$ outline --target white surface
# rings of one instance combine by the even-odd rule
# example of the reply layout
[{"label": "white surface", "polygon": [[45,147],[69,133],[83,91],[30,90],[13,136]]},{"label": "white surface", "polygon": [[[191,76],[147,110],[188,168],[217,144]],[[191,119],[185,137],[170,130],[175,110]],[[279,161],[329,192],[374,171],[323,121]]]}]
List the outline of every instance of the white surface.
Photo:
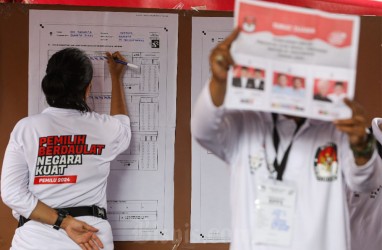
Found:
[{"label": "white surface", "polygon": [[120,241],[131,240],[173,240],[173,180],[176,103],[176,86],[178,19],[177,14],[156,13],[81,12],[77,11],[52,11],[30,10],[29,75],[29,114],[39,113],[46,105],[40,86],[49,57],[55,52],[66,47],[76,47],[85,51],[92,59],[94,71],[92,94],[88,101],[90,107],[100,113],[108,113],[110,108],[111,84],[106,62],[92,57],[103,56],[105,51],[119,51],[132,63],[139,66],[139,69],[128,68],[123,80],[132,130],[132,140],[129,149],[112,162],[108,185],[108,217],[113,229],[114,240]]},{"label": "white surface", "polygon": [[[332,123],[309,119],[303,124],[294,138],[293,133],[296,128],[295,121],[281,116],[277,124],[280,138],[279,149],[276,153],[273,143],[272,131],[273,127],[272,117],[269,113],[255,112],[228,112],[223,108],[217,108],[213,105],[208,87],[204,89],[194,108],[195,110],[191,122],[191,128],[193,136],[200,143],[230,164],[232,223],[233,228],[230,250],[278,250],[282,249],[295,250],[350,250],[350,230],[348,208],[346,201],[345,184],[352,190],[361,192],[373,190],[380,185],[382,175],[380,166],[382,162],[376,151],[369,162],[362,166],[356,166],[352,152],[346,135],[338,131]],[[256,244],[256,236],[253,229],[257,222],[254,215],[255,203],[257,197],[256,184],[265,179],[276,178],[276,173],[272,164],[275,158],[280,160],[293,138],[293,144],[283,177],[283,181],[293,182],[297,189],[297,194],[292,243],[290,247],[281,248],[277,246]]]},{"label": "white surface", "polygon": [[[192,142],[192,196],[191,219],[191,243],[206,243],[229,242],[231,234],[230,218],[229,189],[229,169],[227,165],[213,154],[200,146],[194,139]],[[211,17],[194,17],[192,21],[192,107],[209,77],[209,58],[210,50],[226,37],[232,30],[233,18]]]}]

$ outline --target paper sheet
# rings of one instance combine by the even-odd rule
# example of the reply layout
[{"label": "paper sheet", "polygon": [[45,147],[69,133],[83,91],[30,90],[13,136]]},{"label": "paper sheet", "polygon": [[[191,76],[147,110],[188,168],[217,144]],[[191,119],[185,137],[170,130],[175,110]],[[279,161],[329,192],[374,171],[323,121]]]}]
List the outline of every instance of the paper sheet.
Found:
[{"label": "paper sheet", "polygon": [[133,13],[74,11],[54,11],[30,10],[29,75],[29,115],[39,113],[47,106],[40,88],[49,57],[57,51],[66,47],[76,47],[85,51],[94,64],[94,74],[92,92],[88,100],[89,106],[99,113],[108,113],[110,108],[111,88],[111,81],[106,61],[99,58],[107,51],[119,51],[132,63],[140,67],[138,69],[128,68],[123,80],[132,130],[132,139],[129,149],[112,162],[108,185],[108,219],[111,224],[115,241],[173,240],[173,203],[174,197],[173,186],[174,150],[176,103],[176,88],[178,17],[176,14],[158,13]]},{"label": "paper sheet", "polygon": [[359,17],[355,16],[327,13],[315,10],[259,1],[236,0],[235,15],[235,26],[240,27],[241,31],[238,37],[232,45],[231,52],[236,64],[230,71],[228,89],[225,104],[227,108],[236,109],[258,110],[326,120],[344,119],[351,117],[351,111],[342,100],[346,97],[352,99],[354,95],[359,33]]},{"label": "paper sheet", "polygon": [[[229,193],[229,166],[202,147],[194,140],[192,142],[192,191],[191,224],[191,243],[206,243],[229,242],[231,233]],[[211,49],[213,48],[227,36],[231,33],[233,25],[233,18],[211,17],[193,17],[192,22],[192,106],[194,105],[202,89],[208,80],[210,75],[209,68],[209,57]]]}]

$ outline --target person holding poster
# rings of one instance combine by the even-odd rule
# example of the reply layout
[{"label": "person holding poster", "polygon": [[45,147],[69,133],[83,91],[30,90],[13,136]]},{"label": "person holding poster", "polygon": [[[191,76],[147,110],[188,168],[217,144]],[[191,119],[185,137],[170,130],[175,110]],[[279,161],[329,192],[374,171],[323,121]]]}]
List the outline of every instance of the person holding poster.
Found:
[{"label": "person holding poster", "polygon": [[200,95],[192,115],[191,124],[192,135],[200,144],[226,162],[231,166],[231,191],[232,231],[231,250],[350,250],[350,228],[349,213],[346,197],[345,187],[354,192],[369,192],[378,187],[382,180],[382,161],[375,149],[375,142],[372,134],[368,133],[364,115],[361,106],[354,101],[344,100],[352,111],[352,116],[348,119],[331,122],[256,111],[231,111],[223,107],[227,86],[227,72],[234,63],[229,48],[240,32],[237,28],[229,37],[213,49],[210,56],[211,78]]},{"label": "person holding poster", "polygon": [[[261,92],[239,91],[232,85],[233,70],[228,70],[228,83],[224,105],[227,109],[238,110],[248,110],[270,112],[329,121],[351,118],[351,110],[343,101],[343,96],[353,100],[356,83],[356,71],[360,21],[358,16],[333,14],[311,9],[301,8],[264,1],[238,0],[235,2],[234,25],[240,28],[240,34],[231,47],[231,53],[237,65],[245,65],[250,68],[259,68],[263,69],[265,91]],[[255,22],[256,28],[252,31],[249,27]]]}]

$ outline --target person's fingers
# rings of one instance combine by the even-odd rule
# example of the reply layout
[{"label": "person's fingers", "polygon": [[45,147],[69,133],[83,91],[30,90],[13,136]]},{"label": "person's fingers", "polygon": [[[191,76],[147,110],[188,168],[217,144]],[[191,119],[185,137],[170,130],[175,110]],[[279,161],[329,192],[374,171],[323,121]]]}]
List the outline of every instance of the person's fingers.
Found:
[{"label": "person's fingers", "polygon": [[89,242],[85,242],[87,243],[84,243],[84,247],[85,246],[87,250],[92,250],[94,249],[90,246]]},{"label": "person's fingers", "polygon": [[341,126],[344,125],[361,125],[365,127],[366,125],[366,120],[364,116],[360,115],[357,115],[349,119],[337,120],[334,121],[334,124],[337,125]]},{"label": "person's fingers", "polygon": [[116,52],[115,52],[112,54],[113,58],[118,59],[119,59],[120,55],[118,51]]},{"label": "person's fingers", "polygon": [[361,137],[366,135],[366,127],[362,125],[352,124],[348,125],[336,125],[336,128],[341,131],[348,134],[348,135],[352,135],[359,136]]},{"label": "person's fingers", "polygon": [[79,244],[79,246],[80,246],[82,250],[86,250],[86,246],[85,248],[84,244]]},{"label": "person's fingers", "polygon": [[358,119],[352,118],[350,119],[337,120],[333,123],[336,125],[341,126],[351,126],[356,125],[361,123]]},{"label": "person's fingers", "polygon": [[352,118],[349,119],[337,120],[333,122],[338,130],[347,134],[348,134],[350,144],[355,145],[359,145],[359,144],[364,142],[366,134],[366,127],[367,129],[366,123],[366,119],[364,115],[363,114],[364,112],[361,106],[357,103],[346,98],[345,100],[344,98],[344,103],[352,110],[353,114]]},{"label": "person's fingers", "polygon": [[339,127],[347,127],[345,126],[352,127],[356,127],[364,129],[366,128],[366,121],[365,117],[361,115],[357,115],[349,119],[338,120],[334,121],[334,124]]},{"label": "person's fingers", "polygon": [[210,58],[210,65],[213,77],[219,81],[225,81],[227,77],[227,72],[229,68],[230,65],[233,65],[233,61],[228,50],[216,49],[211,53]]},{"label": "person's fingers", "polygon": [[346,105],[351,109],[352,109],[353,113],[355,111],[360,111],[360,107],[359,107],[358,103],[357,103],[354,101],[347,98],[344,98],[343,100]]},{"label": "person's fingers", "polygon": [[222,41],[218,47],[225,48],[225,49],[229,49],[229,48],[234,40],[235,40],[240,32],[240,28],[238,27],[233,30],[233,31],[226,39]]},{"label": "person's fingers", "polygon": [[364,136],[362,135],[366,134],[365,128],[358,126],[336,126],[337,129],[341,131],[350,135]]},{"label": "person's fingers", "polygon": [[108,58],[107,62],[110,63],[114,61],[113,58],[112,54],[110,52],[106,52],[107,60]]},{"label": "person's fingers", "polygon": [[89,244],[91,247],[91,249],[98,250],[99,250],[99,248],[96,244],[92,239],[89,240]]},{"label": "person's fingers", "polygon": [[354,120],[351,118],[349,119],[336,120],[335,119],[334,124],[340,126],[345,125],[349,125],[354,124]]},{"label": "person's fingers", "polygon": [[215,63],[227,69],[229,65],[234,64],[234,62],[230,54],[229,49],[232,43],[236,38],[238,35],[240,30],[237,28],[223,41],[213,49],[211,54],[210,55],[210,62],[211,64]]},{"label": "person's fingers", "polygon": [[362,116],[357,116],[350,119],[338,120],[333,123],[337,126],[344,126],[355,127],[359,127],[366,128],[365,118]]},{"label": "person's fingers", "polygon": [[354,101],[347,98],[344,98],[344,102],[352,111],[353,112],[353,116],[362,115],[366,114],[365,113],[364,110],[360,104]]},{"label": "person's fingers", "polygon": [[353,117],[353,118],[355,122],[356,123],[361,124],[366,126],[366,117],[362,115],[357,115]]},{"label": "person's fingers", "polygon": [[92,237],[92,239],[98,246],[99,247],[102,249],[104,248],[104,246],[100,239],[99,238],[96,234],[93,234]]},{"label": "person's fingers", "polygon": [[211,70],[214,77],[220,79],[218,80],[222,80],[226,79],[228,68],[229,66],[224,63],[218,63],[216,62],[211,64]]},{"label": "person's fingers", "polygon": [[222,66],[223,67],[228,68],[229,65],[233,65],[234,64],[234,60],[232,58],[229,50],[217,49],[213,51],[210,56],[210,62],[212,63],[216,63]]},{"label": "person's fingers", "polygon": [[126,58],[123,56],[122,55],[119,51],[118,51],[114,53],[114,57],[120,60],[125,61],[127,62]]},{"label": "person's fingers", "polygon": [[343,100],[346,105],[351,108],[352,108],[353,104],[353,103],[350,99],[346,98],[343,99]]}]

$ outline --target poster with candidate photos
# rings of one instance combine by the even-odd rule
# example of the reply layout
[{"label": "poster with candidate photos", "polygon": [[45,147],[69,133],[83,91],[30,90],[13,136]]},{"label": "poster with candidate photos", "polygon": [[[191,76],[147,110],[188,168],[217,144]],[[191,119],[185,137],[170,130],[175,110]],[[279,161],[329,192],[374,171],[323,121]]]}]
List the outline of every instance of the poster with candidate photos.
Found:
[{"label": "poster with candidate photos", "polygon": [[240,27],[240,33],[231,46],[231,54],[236,64],[229,69],[225,105],[227,109],[257,110],[327,120],[343,119],[351,117],[351,111],[344,102],[344,98],[352,99],[354,95],[360,20],[358,16],[332,14],[316,10],[260,1],[238,0],[235,7],[235,26]]},{"label": "poster with candidate photos", "polygon": [[235,65],[229,72],[230,84],[229,88],[232,95],[227,95],[226,98],[225,103],[230,103],[237,107],[239,106],[242,109],[246,109],[251,110],[253,106],[265,106],[267,101],[265,81],[266,77],[266,73],[264,65],[260,66]]}]

